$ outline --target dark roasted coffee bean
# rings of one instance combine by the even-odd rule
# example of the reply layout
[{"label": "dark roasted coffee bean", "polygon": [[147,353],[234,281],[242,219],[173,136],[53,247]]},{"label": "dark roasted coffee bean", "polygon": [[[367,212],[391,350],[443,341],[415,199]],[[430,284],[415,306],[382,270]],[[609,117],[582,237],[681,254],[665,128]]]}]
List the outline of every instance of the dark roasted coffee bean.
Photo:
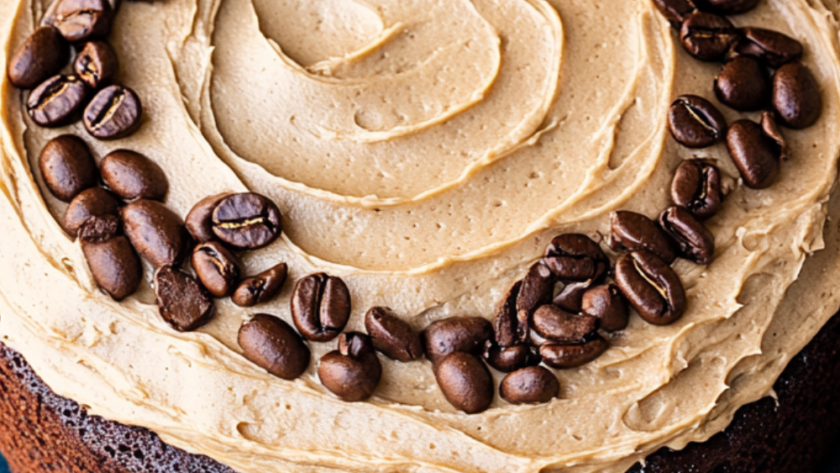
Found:
[{"label": "dark roasted coffee bean", "polygon": [[597,330],[599,325],[599,319],[586,315],[579,315],[568,313],[553,305],[545,305],[536,310],[533,316],[533,327],[542,337],[554,341],[568,343],[579,343],[588,335]]},{"label": "dark roasted coffee bean", "polygon": [[339,338],[339,349],[328,353],[322,357],[318,369],[319,378],[324,386],[344,401],[353,402],[361,401],[370,397],[381,379],[382,369],[369,337],[363,334],[355,332],[342,334]]},{"label": "dark roasted coffee bean", "polygon": [[692,0],[654,0],[654,4],[665,17],[675,28],[679,28],[683,21],[689,16],[696,11],[695,7]]},{"label": "dark roasted coffee bean", "polygon": [[494,368],[502,372],[508,373],[528,366],[534,366],[540,364],[540,357],[529,344],[520,344],[505,348],[500,347],[491,341],[487,341],[485,345],[483,356],[487,363]]},{"label": "dark roasted coffee bean", "polygon": [[822,101],[819,84],[810,70],[799,62],[784,65],[777,70],[773,79],[773,86],[772,99],[774,108],[782,124],[792,128],[799,129],[805,128],[814,124],[820,116],[822,111]]},{"label": "dark roasted coffee bean", "polygon": [[766,188],[774,183],[779,172],[782,150],[779,145],[765,133],[760,124],[744,119],[736,122],[731,125],[727,134],[727,143],[730,154],[737,167],[744,182],[749,188],[760,189]]},{"label": "dark roasted coffee bean", "polygon": [[583,297],[582,306],[582,312],[586,315],[600,320],[600,328],[607,331],[619,331],[624,329],[628,326],[629,312],[627,304],[618,287],[614,284],[607,284],[594,287],[586,292]]},{"label": "dark roasted coffee bean", "polygon": [[493,337],[493,327],[487,320],[479,317],[453,317],[432,323],[424,330],[422,335],[424,340],[426,355],[433,363],[437,363],[446,356],[454,352],[463,352],[477,355],[481,354],[486,342]]},{"label": "dark roasted coffee bean", "polygon": [[88,218],[95,217],[102,217],[108,215],[119,216],[119,203],[116,198],[107,191],[99,187],[93,187],[78,194],[70,203],[66,211],[64,221],[64,227],[71,236],[76,236],[79,229]]},{"label": "dark roasted coffee bean", "polygon": [[212,196],[206,197],[197,203],[190,211],[185,219],[185,223],[189,232],[196,241],[201,242],[205,242],[215,239],[215,235],[212,229],[213,225],[212,218],[212,214],[219,202],[223,199],[231,194],[225,193]]},{"label": "dark roasted coffee bean", "polygon": [[487,409],[493,401],[494,393],[494,388],[492,376],[483,362],[475,356],[464,352],[454,352],[442,359],[435,369],[435,375],[442,392],[448,401],[456,408],[470,414],[478,413]]},{"label": "dark roasted coffee bean", "polygon": [[554,296],[552,303],[558,307],[566,311],[576,313],[581,310],[582,300],[584,293],[594,285],[596,280],[588,280],[590,281],[568,283],[563,285],[562,289]]},{"label": "dark roasted coffee bean", "polygon": [[707,265],[712,262],[715,250],[715,242],[714,235],[688,211],[680,207],[671,207],[662,212],[659,219],[660,226],[669,234],[678,245],[680,252],[680,256],[699,265]]},{"label": "dark roasted coffee bean", "polygon": [[192,266],[198,278],[207,290],[215,297],[226,297],[234,291],[239,280],[240,270],[237,258],[226,248],[218,242],[206,242],[195,247],[192,254]]},{"label": "dark roasted coffee bean", "polygon": [[676,257],[674,245],[671,239],[657,226],[655,222],[643,215],[628,211],[615,211],[610,214],[611,233],[610,246],[617,251],[622,250],[633,251],[643,249],[653,252],[659,256],[669,264],[673,262]]},{"label": "dark roasted coffee bean", "polygon": [[509,347],[515,344],[523,342],[528,339],[528,326],[529,314],[523,311],[524,321],[520,320],[516,308],[516,301],[518,297],[522,286],[522,282],[516,282],[509,290],[507,294],[500,300],[497,306],[493,323],[495,336],[495,340],[500,347]]},{"label": "dark roasted coffee bean", "polygon": [[743,36],[741,40],[735,44],[728,54],[729,60],[739,56],[748,56],[756,58],[769,67],[778,68],[787,63],[800,60],[803,53],[803,48],[800,42],[779,32],[760,28],[747,27],[742,29]]},{"label": "dark roasted coffee bean", "polygon": [[723,200],[723,195],[721,189],[721,174],[714,161],[701,159],[693,159],[682,162],[676,171],[671,185],[671,197],[675,204],[688,210],[701,220],[709,219],[717,212]]},{"label": "dark roasted coffee bean", "polygon": [[741,56],[729,61],[724,65],[714,83],[715,94],[722,103],[738,111],[753,111],[765,108],[770,103],[771,89],[771,82],[767,71],[758,60],[745,56]]},{"label": "dark roasted coffee bean", "polygon": [[338,336],[344,328],[349,318],[351,310],[351,301],[349,291],[341,279],[322,273],[316,273],[299,280],[294,289],[291,304],[294,323],[303,336],[308,340],[322,342],[331,340]]},{"label": "dark roasted coffee bean", "polygon": [[669,113],[669,128],[676,141],[690,148],[703,148],[713,145],[723,138],[727,125],[725,119],[719,110],[707,100],[701,97],[692,95],[685,95],[680,97],[671,105]]},{"label": "dark roasted coffee bean", "polygon": [[560,385],[555,375],[545,368],[538,366],[533,366],[520,369],[505,376],[500,385],[499,392],[503,399],[512,404],[532,404],[547,403],[559,395]]},{"label": "dark roasted coffee bean", "polygon": [[597,334],[582,344],[571,344],[549,343],[545,344],[540,347],[540,354],[544,363],[548,366],[557,369],[569,369],[579,367],[596,359],[602,355],[609,347],[609,342]]},{"label": "dark roasted coffee bean", "polygon": [[125,236],[119,234],[119,223],[117,217],[112,215],[90,217],[84,222],[79,231],[82,250],[95,280],[101,289],[117,301],[122,300],[135,292],[142,280],[143,272],[142,265],[135,251]]},{"label": "dark roasted coffee bean", "polygon": [[85,109],[83,116],[85,127],[91,135],[101,140],[113,140],[126,137],[134,133],[141,126],[142,110],[142,105],[139,98],[134,91],[128,88],[116,85],[112,85],[103,89],[96,94]]},{"label": "dark roasted coffee bean", "polygon": [[744,13],[751,10],[756,7],[760,0],[694,0],[697,7],[705,11],[710,11],[722,15],[728,15]]},{"label": "dark roasted coffee bean", "polygon": [[44,127],[57,127],[65,125],[74,119],[84,106],[88,93],[87,85],[74,75],[57,75],[48,79],[32,91],[27,100],[27,112],[35,123]]},{"label": "dark roasted coffee bean", "polygon": [[774,114],[770,112],[762,112],[760,123],[763,133],[776,147],[779,153],[779,158],[782,162],[788,160],[790,156],[790,150],[786,139],[782,133],[779,127]]},{"label": "dark roasted coffee bean", "polygon": [[304,373],[310,363],[310,350],[300,337],[289,324],[279,318],[265,314],[258,314],[242,325],[238,333],[238,343],[247,359],[274,375],[287,380],[291,380],[297,378]]},{"label": "dark roasted coffee bean", "polygon": [[67,202],[71,201],[84,190],[96,186],[99,174],[96,163],[84,141],[72,135],[63,135],[50,140],[44,147],[39,158],[39,165],[42,176],[46,185],[53,195],[60,200]]},{"label": "dark roasted coffee bean", "polygon": [[49,24],[57,28],[68,41],[75,42],[107,37],[110,33],[113,21],[113,12],[109,0],[58,0],[58,3],[52,12],[52,17],[48,19]]},{"label": "dark roasted coffee bean", "polygon": [[365,318],[365,327],[371,338],[375,348],[390,358],[403,362],[408,362],[419,359],[424,355],[424,349],[420,334],[412,329],[408,324],[396,316],[389,308],[381,307],[374,307],[367,312]]},{"label": "dark roasted coffee bean", "polygon": [[212,216],[214,234],[224,242],[236,248],[249,249],[256,249],[264,247],[271,243],[279,237],[282,231],[282,219],[281,212],[273,202],[264,196],[252,193],[230,195],[219,201],[214,210]]},{"label": "dark roasted coffee bean", "polygon": [[559,279],[565,282],[578,281],[586,281],[600,278],[606,271],[609,265],[609,261],[598,244],[585,235],[577,234],[566,234],[555,237],[547,248],[543,262]]},{"label": "dark roasted coffee bean", "polygon": [[189,242],[189,237],[182,221],[178,216],[161,203],[149,200],[139,200],[129,204],[123,208],[121,213],[125,226],[125,233],[140,255],[147,260],[156,268],[177,265],[182,262],[188,250]]},{"label": "dark roasted coffee bean", "polygon": [[156,271],[154,277],[154,286],[159,312],[163,319],[175,329],[182,332],[195,330],[208,322],[214,313],[214,305],[211,296],[195,279],[188,274],[170,266],[163,266]]},{"label": "dark roasted coffee bean", "polygon": [[168,191],[168,183],[165,172],[153,161],[144,155],[129,150],[118,150],[110,153],[101,161],[100,166],[102,178],[107,188],[126,201],[131,201],[140,199],[163,200]]},{"label": "dark roasted coffee bean", "polygon": [[60,72],[69,59],[70,49],[69,45],[55,28],[48,26],[42,26],[34,31],[27,39],[14,53],[9,60],[7,73],[11,83],[16,87],[23,89],[32,89]]},{"label": "dark roasted coffee bean", "polygon": [[524,330],[519,328],[526,333],[520,335],[521,341],[527,340],[527,328],[530,317],[537,308],[552,301],[554,287],[556,282],[554,275],[548,267],[540,261],[531,266],[528,272],[522,281],[521,287],[516,298],[516,308],[519,327],[524,326]]},{"label": "dark roasted coffee bean", "polygon": [[624,295],[644,320],[654,325],[666,325],[676,322],[683,314],[685,310],[686,300],[684,288],[679,278],[666,262],[654,254],[647,251],[641,250],[626,254],[620,257],[616,264],[615,271],[616,282]]},{"label": "dark roasted coffee bean", "polygon": [[733,44],[738,40],[740,34],[731,22],[724,17],[702,12],[695,12],[686,18],[681,27],[680,34],[680,39],[685,50],[695,58],[706,61],[712,61],[722,58]]},{"label": "dark roasted coffee bean", "polygon": [[255,305],[268,302],[278,295],[286,280],[288,271],[286,263],[281,263],[257,275],[243,280],[238,286],[231,297],[232,301],[237,305],[241,307],[251,307]]},{"label": "dark roasted coffee bean", "polygon": [[81,51],[77,55],[73,66],[75,74],[93,90],[97,90],[112,83],[115,79],[119,71],[119,62],[116,54],[113,49],[107,42],[101,41],[92,41],[85,44]]}]

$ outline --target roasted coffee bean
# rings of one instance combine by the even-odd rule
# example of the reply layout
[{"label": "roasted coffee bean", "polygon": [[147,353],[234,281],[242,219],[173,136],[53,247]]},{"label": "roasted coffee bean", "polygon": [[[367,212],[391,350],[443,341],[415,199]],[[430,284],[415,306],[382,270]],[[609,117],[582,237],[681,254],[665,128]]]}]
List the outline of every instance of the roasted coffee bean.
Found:
[{"label": "roasted coffee bean", "polygon": [[142,280],[143,272],[142,265],[134,249],[125,236],[119,234],[119,223],[117,217],[113,215],[95,216],[89,218],[84,222],[79,231],[82,250],[95,280],[101,289],[117,301],[122,300],[135,292]]},{"label": "roasted coffee bean", "polygon": [[734,45],[728,54],[729,60],[739,56],[749,56],[757,59],[769,67],[778,68],[783,65],[801,59],[803,52],[803,48],[800,42],[781,33],[775,31],[759,28],[747,27],[742,29],[742,39]]},{"label": "roasted coffee bean", "polygon": [[310,363],[310,350],[300,337],[288,323],[276,317],[265,314],[258,314],[242,325],[238,333],[238,343],[247,359],[274,375],[287,380],[295,379],[304,373]]},{"label": "roasted coffee bean", "polygon": [[697,7],[705,11],[710,11],[722,15],[728,15],[744,13],[751,10],[756,7],[760,0],[694,0]]},{"label": "roasted coffee bean", "polygon": [[80,193],[72,200],[67,208],[64,219],[64,227],[71,236],[76,236],[79,229],[86,220],[92,217],[102,217],[108,215],[119,216],[120,211],[117,199],[107,191],[99,187],[93,187]]},{"label": "roasted coffee bean", "polygon": [[731,22],[724,17],[702,12],[695,12],[686,18],[681,27],[680,34],[680,40],[685,50],[695,58],[706,61],[712,61],[722,58],[733,44],[738,40],[740,34]]},{"label": "roasted coffee bean", "polygon": [[286,280],[288,271],[286,263],[281,263],[255,276],[243,280],[238,286],[231,297],[232,301],[237,305],[241,307],[251,307],[255,305],[268,302],[278,295]]},{"label": "roasted coffee bean", "polygon": [[609,265],[609,261],[598,244],[585,235],[577,234],[565,234],[555,237],[547,248],[543,262],[561,281],[565,282],[594,280],[600,278],[606,271]]},{"label": "roasted coffee bean", "polygon": [[607,331],[619,331],[624,329],[628,326],[629,312],[627,304],[618,287],[614,284],[606,284],[594,287],[586,292],[583,297],[582,306],[582,312],[586,315],[600,320],[600,328]]},{"label": "roasted coffee bean", "polygon": [[322,357],[318,370],[319,377],[323,385],[341,399],[350,402],[362,401],[370,397],[376,388],[381,378],[382,371],[381,364],[375,353],[372,343],[366,335],[355,332],[341,334],[339,338],[339,349],[328,353]]},{"label": "roasted coffee bean", "polygon": [[707,100],[701,97],[692,95],[679,96],[669,109],[669,129],[674,139],[688,148],[703,148],[713,145],[723,138],[727,125],[725,119],[719,110]]},{"label": "roasted coffee bean", "polygon": [[153,161],[144,155],[129,150],[118,150],[110,153],[101,161],[100,166],[102,178],[107,188],[126,201],[133,201],[139,199],[163,200],[168,191],[168,183],[165,172]]},{"label": "roasted coffee bean", "polygon": [[390,358],[403,362],[408,362],[419,359],[423,356],[424,352],[423,344],[419,333],[415,331],[405,322],[397,317],[389,308],[381,307],[373,307],[365,314],[365,327],[371,338],[375,348]]},{"label": "roasted coffee bean", "polygon": [[206,242],[195,247],[192,254],[192,266],[198,278],[207,290],[215,297],[226,297],[234,291],[239,280],[240,272],[238,260],[232,253],[218,242]]},{"label": "roasted coffee bean", "polygon": [[493,324],[494,326],[495,340],[500,347],[509,347],[517,343],[522,343],[528,339],[528,324],[530,313],[523,311],[524,320],[519,320],[516,302],[522,286],[522,281],[515,283],[509,290],[507,294],[500,300],[497,306]]},{"label": "roasted coffee bean", "polygon": [[186,225],[188,230],[194,239],[199,242],[205,242],[215,239],[215,235],[212,229],[213,225],[212,218],[212,214],[219,202],[223,199],[232,194],[226,193],[206,197],[197,203],[189,212],[185,220]]},{"label": "roasted coffee bean", "polygon": [[656,255],[644,250],[622,255],[616,263],[615,272],[616,281],[623,294],[644,320],[655,325],[666,325],[676,322],[683,314],[685,310],[686,300],[684,288],[679,278],[666,262]]},{"label": "roasted coffee bean", "polygon": [[588,335],[597,330],[599,325],[599,319],[586,315],[579,315],[568,313],[553,305],[545,305],[536,310],[533,316],[533,328],[543,337],[549,340],[567,343],[578,343]]},{"label": "roasted coffee bean", "polygon": [[87,85],[74,75],[57,75],[48,79],[32,91],[27,100],[27,112],[35,123],[44,127],[57,127],[65,125],[74,119],[84,106],[88,93]]},{"label": "roasted coffee bean", "polygon": [[775,145],[779,152],[779,158],[782,162],[788,160],[790,156],[790,152],[788,144],[778,125],[774,114],[770,112],[762,112],[760,123],[763,133]]},{"label": "roasted coffee bean", "polygon": [[783,124],[791,128],[800,129],[813,125],[819,118],[822,112],[822,101],[819,84],[810,70],[799,62],[784,65],[777,70],[774,76],[772,97],[773,105],[777,115]]},{"label": "roasted coffee bean", "polygon": [[163,319],[175,329],[182,332],[195,330],[208,322],[214,313],[214,305],[210,294],[190,275],[170,266],[163,266],[156,271],[154,277],[154,286],[159,312]]},{"label": "roasted coffee bean", "polygon": [[55,197],[65,202],[71,201],[84,190],[96,186],[99,174],[96,163],[84,141],[72,135],[63,135],[50,140],[44,147],[39,158],[39,167],[46,186]]},{"label": "roasted coffee bean", "polygon": [[475,356],[465,352],[454,352],[442,359],[435,369],[435,375],[442,392],[448,401],[456,408],[470,414],[478,413],[487,409],[493,401],[494,393],[494,386],[492,376],[483,362]]},{"label": "roasted coffee bean", "polygon": [[689,16],[696,11],[695,7],[692,0],[654,0],[654,4],[665,17],[675,28],[679,28],[683,21]]},{"label": "roasted coffee bean", "polygon": [[134,133],[141,126],[142,110],[142,105],[139,98],[133,90],[117,85],[112,85],[103,89],[96,94],[85,109],[83,116],[85,127],[91,135],[101,140],[113,140],[126,137]]},{"label": "roasted coffee bean", "polygon": [[745,118],[736,122],[731,125],[727,134],[727,143],[730,154],[737,167],[744,182],[749,188],[760,189],[766,188],[774,183],[780,169],[780,160],[782,156],[782,149],[777,142],[770,138],[764,131],[762,126]]},{"label": "roasted coffee bean", "polygon": [[520,369],[505,376],[500,385],[499,391],[501,398],[512,404],[532,404],[547,403],[559,395],[560,385],[555,375],[545,368],[538,366],[533,366]]},{"label": "roasted coffee bean", "polygon": [[116,54],[113,49],[107,42],[101,41],[92,41],[85,44],[81,51],[77,55],[73,66],[75,74],[93,90],[97,90],[112,83],[115,79],[119,71],[119,62]]},{"label": "roasted coffee bean", "polygon": [[582,299],[584,294],[594,285],[596,280],[588,280],[590,281],[568,283],[563,285],[562,289],[556,294],[552,301],[553,304],[565,311],[575,313],[580,312],[582,305]]},{"label": "roasted coffee bean", "polygon": [[615,211],[610,214],[611,232],[610,246],[616,251],[625,250],[632,251],[644,249],[655,253],[669,264],[673,262],[676,257],[674,245],[671,239],[657,226],[655,222],[643,215],[628,211]]},{"label": "roasted coffee bean", "polygon": [[[519,324],[527,326],[529,318],[538,307],[545,304],[551,303],[554,288],[556,281],[554,276],[550,269],[543,262],[538,262],[531,266],[528,272],[522,281],[521,287],[516,298],[516,305],[517,317]],[[527,339],[527,334],[526,332],[522,338],[522,342]]]},{"label": "roasted coffee bean", "polygon": [[282,232],[282,219],[281,212],[273,202],[264,196],[252,193],[230,195],[219,201],[212,214],[213,228],[214,234],[224,242],[234,247],[244,249],[256,249],[264,247],[276,240]]},{"label": "roasted coffee bean", "polygon": [[349,292],[343,281],[339,278],[322,273],[316,273],[299,280],[294,289],[291,304],[294,323],[305,339],[313,341],[324,342],[331,340],[338,336],[344,328],[349,318],[351,310],[351,301]]},{"label": "roasted coffee bean", "polygon": [[46,21],[59,30],[66,39],[71,42],[77,42],[97,38],[106,38],[110,33],[113,21],[113,10],[108,0],[59,0],[52,12],[50,17]]},{"label": "roasted coffee bean", "polygon": [[693,159],[682,162],[676,171],[671,185],[671,197],[675,204],[688,210],[701,220],[710,219],[718,210],[723,200],[723,195],[721,189],[721,174],[714,161],[701,159]]},{"label": "roasted coffee bean", "polygon": [[182,262],[188,250],[189,242],[189,237],[182,221],[178,216],[161,203],[149,200],[139,200],[129,204],[123,208],[121,213],[125,226],[125,232],[129,239],[142,257],[149,261],[155,268],[178,265]]},{"label": "roasted coffee bean", "polygon": [[596,334],[590,339],[581,344],[571,344],[549,343],[545,344],[540,347],[540,354],[544,363],[548,366],[557,369],[569,369],[578,367],[588,363],[600,357],[609,347],[609,342],[599,335]]},{"label": "roasted coffee bean", "polygon": [[500,347],[492,341],[488,341],[485,345],[483,356],[486,362],[494,368],[502,372],[508,373],[525,367],[538,365],[541,361],[539,356],[530,345],[524,344],[520,344],[504,348]]},{"label": "roasted coffee bean", "polygon": [[680,249],[680,256],[699,265],[707,265],[712,262],[715,250],[715,242],[714,235],[688,211],[680,207],[671,207],[662,212],[659,218],[660,227],[674,239]]},{"label": "roasted coffee bean", "polygon": [[477,355],[481,354],[486,342],[493,337],[493,327],[487,320],[479,317],[453,317],[434,322],[427,327],[422,334],[425,346],[425,354],[433,363],[437,363],[452,352],[463,352]]},{"label": "roasted coffee bean", "polygon": [[48,26],[42,26],[34,31],[29,37],[14,53],[9,60],[7,72],[10,82],[16,87],[23,89],[32,89],[60,72],[69,59],[70,48],[66,41],[55,28]]},{"label": "roasted coffee bean", "polygon": [[726,63],[715,80],[714,88],[717,98],[726,105],[738,111],[753,111],[765,108],[770,103],[771,89],[771,82],[767,71],[758,60],[745,56],[740,56]]}]

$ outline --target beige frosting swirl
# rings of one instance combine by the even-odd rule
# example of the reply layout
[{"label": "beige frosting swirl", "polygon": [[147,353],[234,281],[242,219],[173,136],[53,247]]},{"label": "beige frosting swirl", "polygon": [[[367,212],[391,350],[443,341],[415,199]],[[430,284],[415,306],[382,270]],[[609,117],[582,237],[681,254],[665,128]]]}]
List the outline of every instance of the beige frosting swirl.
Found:
[{"label": "beige frosting swirl", "polygon": [[[37,156],[45,141],[62,132],[86,133],[80,125],[54,131],[35,127],[21,110],[23,94],[2,78],[0,144],[0,334],[3,342],[20,351],[53,389],[109,419],[150,428],[173,445],[210,456],[243,473],[275,471],[508,472],[622,472],[655,449],[704,440],[725,427],[738,407],[769,394],[780,371],[838,308],[840,294],[831,282],[840,272],[840,234],[826,218],[840,215],[840,200],[831,200],[840,152],[840,71],[836,1],[765,0],[755,12],[734,18],[735,23],[777,29],[803,41],[806,59],[821,85],[825,108],[818,125],[803,131],[784,130],[793,151],[778,183],[762,192],[743,188],[723,145],[691,153],[668,138],[664,117],[674,96],[685,93],[710,94],[717,65],[697,62],[684,55],[669,27],[648,0],[169,0],[123,3],[111,38],[123,64],[120,81],[138,91],[147,113],[139,133],[116,143],[90,142],[98,158],[117,147],[139,150],[163,165],[172,187],[166,204],[183,216],[198,199],[214,193],[250,189],[271,196],[284,211],[286,234],[273,246],[244,256],[248,274],[285,260],[294,279],[321,269],[346,280],[355,305],[348,329],[363,330],[362,313],[372,305],[389,305],[416,328],[451,315],[491,315],[496,300],[536,260],[551,237],[564,232],[606,233],[608,212],[623,207],[653,216],[667,206],[670,176],[681,160],[694,156],[718,159],[732,189],[721,213],[709,221],[718,250],[714,264],[702,268],[681,260],[674,265],[688,289],[689,307],[683,319],[670,327],[653,327],[634,317],[603,357],[579,369],[556,372],[562,386],[560,399],[538,406],[510,406],[497,398],[490,410],[472,417],[456,411],[442,398],[428,361],[406,364],[383,360],[383,381],[370,402],[347,403],[337,400],[318,383],[314,362],[301,379],[291,382],[272,377],[240,356],[235,333],[251,313],[220,300],[215,320],[197,333],[176,333],[159,318],[148,286],[120,304],[97,291],[80,250],[56,222],[66,206],[40,191]],[[39,0],[0,0],[2,36],[1,65],[38,23],[47,6]],[[279,299],[258,310],[289,319],[289,283]],[[335,345],[312,344],[315,360]]]}]

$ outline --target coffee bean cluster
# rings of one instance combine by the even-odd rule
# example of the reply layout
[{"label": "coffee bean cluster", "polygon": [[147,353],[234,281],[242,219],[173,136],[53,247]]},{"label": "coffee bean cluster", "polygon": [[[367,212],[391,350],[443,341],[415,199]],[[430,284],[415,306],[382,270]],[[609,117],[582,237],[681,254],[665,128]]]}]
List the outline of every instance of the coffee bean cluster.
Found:
[{"label": "coffee bean cluster", "polygon": [[142,105],[136,93],[129,88],[116,83],[119,72],[119,60],[114,50],[107,41],[116,13],[108,0],[57,0],[50,8],[42,23],[11,56],[7,71],[11,83],[16,87],[29,92],[26,102],[26,112],[37,125],[53,128],[68,125],[81,119],[90,135],[101,140],[112,140],[129,136],[140,127],[142,116]]}]

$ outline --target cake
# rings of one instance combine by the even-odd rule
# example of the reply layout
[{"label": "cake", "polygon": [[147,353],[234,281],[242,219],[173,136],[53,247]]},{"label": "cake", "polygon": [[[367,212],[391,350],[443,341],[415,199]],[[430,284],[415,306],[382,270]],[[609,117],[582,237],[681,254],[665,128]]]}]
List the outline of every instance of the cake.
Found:
[{"label": "cake", "polygon": [[1,447],[15,471],[383,471],[651,472],[800,471],[817,463],[836,433],[838,369],[835,277],[840,273],[837,178],[840,71],[836,2],[683,0],[583,1],[528,0],[411,2],[188,0],[110,3],[102,0],[0,0],[4,74],[0,88],[0,223],[0,392]]}]

